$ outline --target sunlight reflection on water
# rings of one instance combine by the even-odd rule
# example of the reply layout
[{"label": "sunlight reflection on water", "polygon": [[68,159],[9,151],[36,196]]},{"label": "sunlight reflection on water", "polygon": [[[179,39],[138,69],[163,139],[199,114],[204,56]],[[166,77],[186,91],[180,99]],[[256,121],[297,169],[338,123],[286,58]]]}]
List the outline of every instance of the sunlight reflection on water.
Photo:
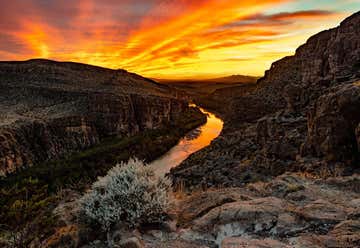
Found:
[{"label": "sunlight reflection on water", "polygon": [[[207,114],[207,122],[203,125],[191,131],[184,137],[180,140],[178,144],[158,159],[149,164],[155,171],[157,175],[161,176],[169,172],[171,168],[176,167],[191,154],[209,145],[214,138],[218,137],[223,127],[223,121],[217,117],[213,114],[201,108],[198,108],[205,114]],[[195,107],[197,106],[191,103],[190,107]]]}]

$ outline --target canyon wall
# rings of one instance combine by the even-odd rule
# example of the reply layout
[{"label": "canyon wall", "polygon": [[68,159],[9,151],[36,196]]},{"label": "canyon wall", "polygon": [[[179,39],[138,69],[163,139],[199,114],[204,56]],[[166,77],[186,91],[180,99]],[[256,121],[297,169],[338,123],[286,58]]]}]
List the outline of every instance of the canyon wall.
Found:
[{"label": "canyon wall", "polygon": [[[308,106],[314,102],[319,96],[323,94],[332,87],[340,84],[353,81],[360,77],[360,28],[359,24],[360,14],[356,13],[342,22],[339,27],[324,31],[309,38],[306,43],[298,48],[294,56],[289,56],[274,62],[269,70],[265,72],[265,76],[258,80],[256,90],[253,94],[235,97],[233,103],[233,109],[240,113],[254,112],[255,109],[258,114],[252,118],[247,118],[246,114],[242,115],[235,115],[236,119],[254,120],[268,113],[272,113],[288,107],[299,112],[306,111]],[[260,102],[254,107],[248,106],[248,101],[253,102]]]},{"label": "canyon wall", "polygon": [[73,63],[61,63],[44,60],[33,60],[25,62],[0,62],[0,174],[4,175],[15,171],[20,168],[30,166],[47,160],[60,158],[75,151],[79,151],[99,143],[103,139],[110,136],[123,137],[134,135],[148,129],[158,129],[162,128],[187,109],[187,102],[175,98],[175,93],[166,86],[160,85],[152,81],[122,70],[113,70]]},{"label": "canyon wall", "polygon": [[[360,152],[359,148],[360,82],[360,11],[346,19],[336,28],[324,31],[308,39],[306,43],[297,49],[295,55],[286,57],[275,62],[262,78],[250,90],[234,89],[230,92],[223,91],[215,97],[221,103],[214,107],[226,118],[223,132],[209,147],[191,156],[178,167],[173,169],[171,173],[175,183],[183,183],[189,187],[222,185],[229,186],[237,186],[248,182],[268,179],[288,171],[300,171],[320,176],[355,173],[359,168]],[[208,102],[215,98],[214,94],[208,98]],[[234,92],[239,93],[234,97]]]}]

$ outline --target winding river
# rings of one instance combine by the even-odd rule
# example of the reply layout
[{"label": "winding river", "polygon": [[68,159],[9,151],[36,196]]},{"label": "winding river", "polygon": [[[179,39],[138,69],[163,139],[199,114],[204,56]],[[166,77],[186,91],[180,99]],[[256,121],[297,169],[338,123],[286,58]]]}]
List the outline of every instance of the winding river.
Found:
[{"label": "winding river", "polygon": [[211,141],[218,137],[223,127],[223,121],[212,113],[209,112],[193,104],[192,103],[191,107],[197,107],[203,113],[207,115],[207,122],[203,125],[189,132],[186,136],[181,139],[177,145],[172,148],[165,154],[156,160],[152,162],[149,166],[153,168],[158,176],[162,176],[169,172],[171,168],[178,166],[178,165],[192,154],[209,145],[210,145]]}]

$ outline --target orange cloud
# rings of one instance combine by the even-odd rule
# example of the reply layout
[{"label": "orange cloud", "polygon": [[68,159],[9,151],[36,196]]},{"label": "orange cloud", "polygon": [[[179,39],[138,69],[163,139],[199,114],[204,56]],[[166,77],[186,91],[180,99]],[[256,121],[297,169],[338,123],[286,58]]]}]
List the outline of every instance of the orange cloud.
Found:
[{"label": "orange cloud", "polygon": [[[346,14],[319,10],[286,12],[271,14],[265,14],[288,0],[264,0],[260,3],[256,0],[241,1],[237,0],[201,0],[197,1],[183,0],[173,1],[151,0],[105,0],[100,2],[93,0],[81,0],[70,3],[63,1],[13,0],[6,3],[6,8],[0,8],[0,27],[2,31],[0,38],[0,60],[25,59],[37,57],[76,61],[114,68],[122,68],[152,77],[170,77],[174,78],[198,76],[207,77],[213,74],[222,75],[238,73],[260,75],[269,66],[272,61],[282,56],[291,54],[297,46],[304,42],[308,36],[326,28],[336,25]],[[310,23],[316,21],[316,26]]]},{"label": "orange cloud", "polygon": [[332,11],[314,10],[310,10],[306,11],[290,12],[285,12],[277,14],[270,16],[270,19],[275,20],[285,20],[296,19],[294,20],[303,19],[313,19],[324,18],[328,18],[332,16],[335,16],[339,13],[330,12]]},{"label": "orange cloud", "polygon": [[270,3],[283,2],[280,0],[266,0],[259,4],[255,3],[259,1],[248,1],[241,3],[238,1],[208,1],[207,4],[189,13],[184,14],[175,18],[172,20],[150,29],[148,28],[138,30],[131,38],[128,43],[132,48],[139,47],[141,52],[136,54],[130,54],[132,55],[130,59],[125,61],[124,64],[129,64],[140,59],[146,58],[152,53],[165,47],[172,43],[187,41],[197,37],[199,33],[203,32],[204,30],[225,24],[235,19],[246,16],[261,10],[270,5]]}]

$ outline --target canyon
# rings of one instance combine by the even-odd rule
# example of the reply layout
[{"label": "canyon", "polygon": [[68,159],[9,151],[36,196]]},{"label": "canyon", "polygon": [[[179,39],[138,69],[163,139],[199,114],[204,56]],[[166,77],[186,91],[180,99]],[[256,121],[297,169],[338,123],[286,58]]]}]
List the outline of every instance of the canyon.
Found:
[{"label": "canyon", "polygon": [[[167,175],[171,180],[173,188],[172,200],[164,222],[129,230],[121,226],[111,234],[118,247],[186,247],[203,248],[264,247],[295,248],[310,247],[360,247],[360,11],[343,21],[338,27],[314,35],[292,55],[276,61],[258,81],[215,87],[212,82],[204,88],[198,85],[189,86],[182,83],[164,85],[121,70],[111,70],[79,64],[39,60],[0,63],[1,89],[1,115],[5,121],[0,126],[0,152],[2,174],[10,174],[4,183],[12,182],[20,187],[9,187],[3,197],[24,194],[23,188],[35,195],[34,205],[22,204],[26,199],[13,201],[5,210],[10,212],[20,206],[32,211],[24,217],[38,219],[37,226],[44,227],[29,241],[30,247],[106,247],[104,234],[78,223],[78,200],[88,184],[77,187],[71,184],[40,201],[33,188],[42,196],[44,185],[27,174],[23,178],[14,173],[19,168],[36,169],[35,163],[57,159],[67,154],[97,145],[107,138],[115,136],[121,139],[150,130],[163,129],[170,123],[188,114],[197,123],[182,131],[191,130],[202,123],[203,115],[187,105],[189,100],[221,117],[224,122],[220,135],[204,148],[190,155],[179,165],[170,169]],[[9,223],[20,217],[14,214],[6,216]],[[32,225],[24,227],[27,233],[34,233]],[[41,203],[47,207],[46,212],[38,208]],[[151,149],[147,145],[137,150]]]},{"label": "canyon", "polygon": [[211,145],[192,155],[180,165],[171,169],[170,174],[175,188],[180,188],[188,194],[177,204],[178,211],[177,222],[181,227],[180,234],[174,236],[175,240],[191,240],[194,247],[354,247],[360,246],[359,198],[360,169],[359,165],[360,153],[359,138],[360,112],[360,13],[358,12],[344,20],[337,28],[324,31],[308,39],[306,43],[297,49],[295,55],[287,57],[273,63],[270,69],[254,84],[244,84],[240,86],[218,89],[208,94],[198,94],[193,101],[217,113],[224,118],[224,129],[218,138],[213,141]]},{"label": "canyon", "polygon": [[144,131],[163,128],[189,109],[187,101],[176,97],[176,92],[168,87],[137,75],[129,73],[123,70],[113,70],[92,66],[74,63],[63,63],[45,60],[32,60],[23,62],[0,62],[0,174],[4,175],[47,161],[61,158],[74,152],[83,150],[100,143],[104,138],[115,136],[119,139],[135,135]]},{"label": "canyon", "polygon": [[308,39],[306,43],[297,49],[295,55],[287,57],[273,63],[271,67],[257,83],[216,90],[210,94],[197,97],[194,101],[222,115],[225,121],[223,133],[210,146],[195,154],[171,171],[172,178],[180,184],[185,184],[188,188],[209,187],[216,185],[231,186],[239,186],[245,183],[268,179],[289,171],[306,172],[316,175],[327,172],[331,174],[337,173],[346,175],[358,172],[359,154],[359,128],[360,90],[357,82],[360,80],[360,14],[356,13],[342,22],[339,27],[322,32]]}]

